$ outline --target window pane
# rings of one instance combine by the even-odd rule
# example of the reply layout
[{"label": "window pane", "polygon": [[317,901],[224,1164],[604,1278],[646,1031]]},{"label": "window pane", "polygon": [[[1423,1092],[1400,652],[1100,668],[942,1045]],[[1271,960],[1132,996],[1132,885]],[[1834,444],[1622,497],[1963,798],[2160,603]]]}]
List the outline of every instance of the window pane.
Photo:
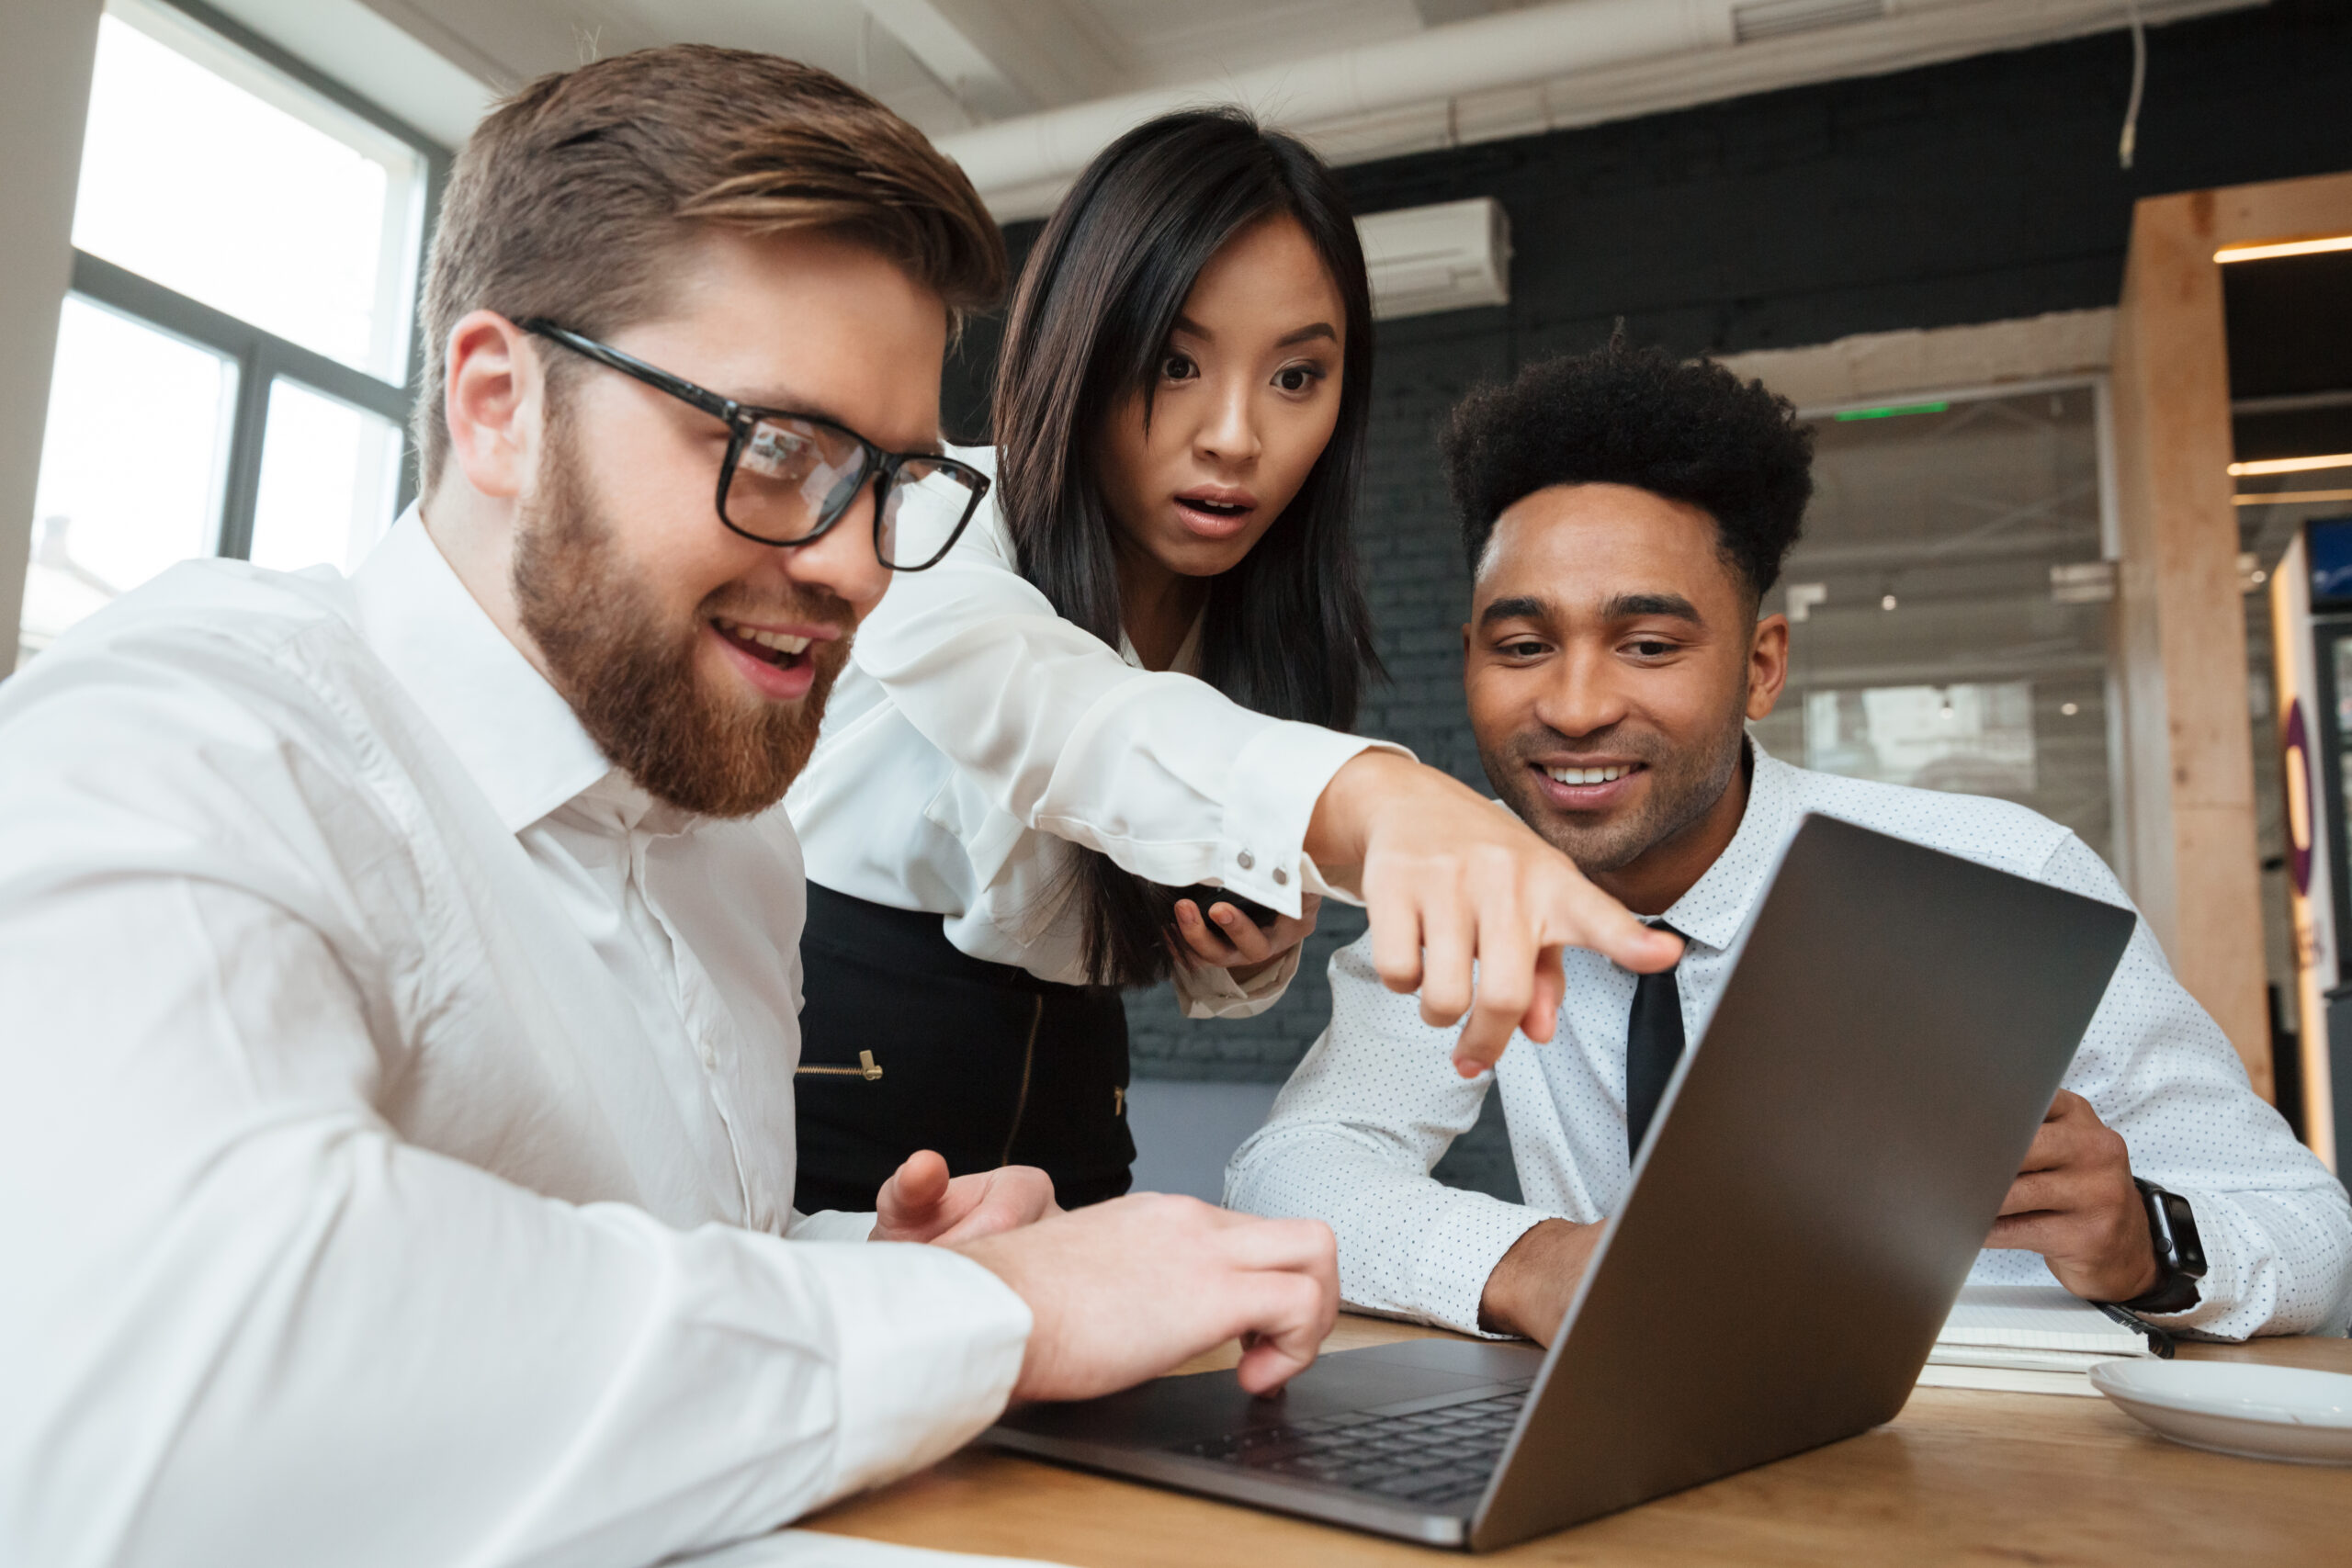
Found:
[{"label": "window pane", "polygon": [[391,381],[404,378],[422,196],[422,164],[413,150],[259,64],[173,11],[123,4],[102,20],[75,219],[75,245],[299,344]]},{"label": "window pane", "polygon": [[1805,766],[1817,770],[1904,785],[2024,799],[2035,795],[2037,784],[2032,682],[2020,681],[1991,683],[1807,690],[1804,699]]},{"label": "window pane", "polygon": [[179,560],[209,554],[215,546],[237,378],[234,363],[74,297],[63,309],[36,499],[34,535],[19,637],[25,653],[41,649],[74,622]]},{"label": "window pane", "polygon": [[1789,686],[1773,716],[1754,728],[1775,754],[1850,776],[2017,799],[2071,828],[2097,850],[2110,851],[2114,835],[2109,717],[2110,574],[2103,560],[2098,421],[2094,389],[2078,385],[2050,391],[1903,402],[1815,421],[1815,494],[1782,581],[1792,626]]},{"label": "window pane", "polygon": [[391,423],[280,378],[271,388],[251,558],[263,567],[289,570],[323,563],[348,571],[381,536],[392,520],[401,455],[401,432]]}]

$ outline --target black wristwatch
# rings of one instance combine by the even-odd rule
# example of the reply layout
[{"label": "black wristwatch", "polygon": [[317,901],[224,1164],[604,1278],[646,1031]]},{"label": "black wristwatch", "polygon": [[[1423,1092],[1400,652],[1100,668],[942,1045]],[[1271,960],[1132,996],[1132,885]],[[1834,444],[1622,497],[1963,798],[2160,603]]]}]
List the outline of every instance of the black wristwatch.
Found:
[{"label": "black wristwatch", "polygon": [[2199,1301],[2199,1280],[2207,1273],[2207,1262],[2189,1201],[2154,1183],[2135,1177],[2133,1182],[2143,1195],[2153,1248],[2160,1271],[2157,1284],[2143,1295],[2116,1304],[2132,1312],[2163,1314],[2186,1311]]}]

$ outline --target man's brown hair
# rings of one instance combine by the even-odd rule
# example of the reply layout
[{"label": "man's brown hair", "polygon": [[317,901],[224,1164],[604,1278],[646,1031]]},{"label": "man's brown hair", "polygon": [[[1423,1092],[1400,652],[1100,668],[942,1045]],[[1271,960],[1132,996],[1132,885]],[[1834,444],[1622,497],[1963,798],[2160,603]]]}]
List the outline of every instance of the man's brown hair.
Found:
[{"label": "man's brown hair", "polygon": [[1005,286],[1002,238],[966,175],[914,128],[867,96],[820,69],[756,52],[683,45],[633,52],[535,81],[503,104],[478,127],[457,160],[439,218],[423,309],[425,359],[414,424],[425,491],[436,481],[449,447],[443,409],[448,332],[469,310],[487,308],[517,321],[539,315],[601,338],[662,310],[671,264],[697,233],[714,226],[757,235],[820,229],[866,244],[939,296],[953,316],[992,304]]}]

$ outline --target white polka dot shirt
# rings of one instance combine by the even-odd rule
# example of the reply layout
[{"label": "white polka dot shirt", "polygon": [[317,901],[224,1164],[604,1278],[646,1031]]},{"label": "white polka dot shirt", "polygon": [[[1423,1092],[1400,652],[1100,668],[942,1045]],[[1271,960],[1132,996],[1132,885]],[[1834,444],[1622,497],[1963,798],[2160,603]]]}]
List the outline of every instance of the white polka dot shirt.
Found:
[{"label": "white polka dot shirt", "polygon": [[[1476,1332],[1483,1283],[1521,1234],[1548,1215],[1587,1224],[1608,1216],[1626,1189],[1625,1053],[1634,976],[1589,952],[1568,952],[1566,998],[1551,1043],[1516,1038],[1495,1072],[1464,1081],[1448,1061],[1455,1032],[1424,1025],[1416,998],[1386,990],[1361,941],[1331,960],[1332,1021],[1283,1091],[1267,1123],[1238,1150],[1227,1174],[1227,1203],[1261,1215],[1321,1217],[1338,1234],[1342,1295],[1352,1305]],[[2352,1283],[2352,1206],[2344,1188],[2251,1088],[2230,1042],[2180,986],[2143,919],[2064,1080],[2127,1140],[2134,1173],[2189,1197],[2210,1263],[2196,1307],[2160,1321],[2219,1337],[2344,1329]],[[1731,970],[1731,947],[1804,814],[1818,812],[2121,907],[2130,903],[2106,865],[2072,833],[2025,807],[2002,801],[1880,784],[1797,769],[1758,749],[1743,824],[1722,856],[1663,918],[1689,939],[1676,978],[1690,1037],[1696,1042]],[[1498,1085],[1524,1204],[1444,1187],[1429,1173]],[[2038,1254],[1985,1249],[1970,1277],[1974,1283],[2054,1283]]]}]

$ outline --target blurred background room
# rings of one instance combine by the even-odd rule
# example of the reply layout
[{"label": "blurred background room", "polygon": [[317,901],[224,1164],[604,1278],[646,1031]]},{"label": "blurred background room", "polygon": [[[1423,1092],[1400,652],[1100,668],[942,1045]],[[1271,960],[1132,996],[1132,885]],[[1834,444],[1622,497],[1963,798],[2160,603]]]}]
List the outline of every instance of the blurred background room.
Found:
[{"label": "blurred background room", "polygon": [[[2352,6],[2318,0],[0,0],[0,142],[9,149],[0,274],[0,603],[20,606],[1,676],[93,610],[179,559],[220,553],[280,568],[354,564],[414,493],[408,442],[420,260],[451,151],[500,93],[594,55],[682,39],[765,49],[818,63],[877,95],[965,164],[1020,259],[1074,172],[1124,128],[1170,107],[1238,100],[1339,163],[1366,237],[1380,321],[1372,466],[1358,529],[1390,683],[1374,690],[1361,726],[1485,788],[1459,693],[1466,576],[1431,437],[1442,412],[1476,385],[1610,334],[1721,358],[1792,399],[1817,430],[1817,494],[1804,539],[1767,606],[1792,623],[1791,689],[1755,737],[1776,756],[1839,773],[2019,800],[2071,828],[2112,864],[2264,1091],[2327,1159],[2352,1109],[2352,1014],[2329,1026],[2352,893],[2345,860],[2352,737]],[[1260,1018],[1188,1024],[1165,994],[1132,996],[1137,1184],[1216,1197],[1220,1168],[1324,1023],[1323,959],[1363,929],[1354,911],[1328,904],[1298,984]],[[962,337],[945,387],[950,434],[983,441],[998,320]],[[1492,1098],[1487,1123],[1447,1156],[1447,1179],[1516,1197]]]}]

